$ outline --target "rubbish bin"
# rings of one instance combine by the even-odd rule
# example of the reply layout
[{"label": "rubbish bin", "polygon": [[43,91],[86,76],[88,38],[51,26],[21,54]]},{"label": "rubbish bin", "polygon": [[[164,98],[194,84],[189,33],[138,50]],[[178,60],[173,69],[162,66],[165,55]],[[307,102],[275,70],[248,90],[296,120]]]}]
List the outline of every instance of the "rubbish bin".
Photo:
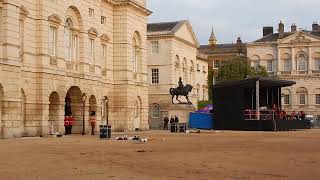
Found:
[{"label": "rubbish bin", "polygon": [[109,125],[100,125],[100,138],[103,139],[110,139],[111,137],[111,126]]},{"label": "rubbish bin", "polygon": [[170,132],[172,133],[176,133],[177,131],[177,124],[175,123],[171,123],[170,126]]}]

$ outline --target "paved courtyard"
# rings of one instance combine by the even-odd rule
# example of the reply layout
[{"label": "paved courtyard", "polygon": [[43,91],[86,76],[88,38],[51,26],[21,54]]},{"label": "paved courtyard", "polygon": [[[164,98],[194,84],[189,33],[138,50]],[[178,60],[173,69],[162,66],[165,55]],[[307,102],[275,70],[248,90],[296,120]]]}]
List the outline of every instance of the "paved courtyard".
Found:
[{"label": "paved courtyard", "polygon": [[[149,139],[149,143],[141,144],[130,141],[100,140],[96,137],[75,135],[70,137],[56,138],[29,138],[0,140],[0,171],[1,179],[8,180],[30,179],[35,180],[73,180],[139,179],[219,179],[320,179],[320,130],[307,130],[309,131],[285,132],[237,132],[225,131],[220,133],[214,132],[203,132],[199,134],[172,134],[159,131],[143,132],[138,134]],[[114,134],[115,137],[122,134]]]}]

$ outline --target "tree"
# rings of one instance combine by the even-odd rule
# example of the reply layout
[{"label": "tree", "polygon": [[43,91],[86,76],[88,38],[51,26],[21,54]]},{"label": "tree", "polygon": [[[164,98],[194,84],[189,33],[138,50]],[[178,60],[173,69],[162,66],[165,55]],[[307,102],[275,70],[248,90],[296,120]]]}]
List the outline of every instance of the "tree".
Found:
[{"label": "tree", "polygon": [[220,69],[219,73],[219,77],[221,82],[232,80],[241,80],[250,77],[250,78],[257,77],[267,77],[268,75],[267,71],[266,71],[265,67],[259,65],[257,68],[252,67],[247,57],[236,57],[232,59],[227,61],[224,61]]}]

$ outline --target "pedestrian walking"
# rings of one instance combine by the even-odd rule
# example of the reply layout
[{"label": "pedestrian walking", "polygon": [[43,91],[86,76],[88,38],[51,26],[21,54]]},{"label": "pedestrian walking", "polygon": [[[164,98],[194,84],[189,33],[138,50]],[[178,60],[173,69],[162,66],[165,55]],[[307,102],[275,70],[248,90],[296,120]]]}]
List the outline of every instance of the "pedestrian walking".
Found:
[{"label": "pedestrian walking", "polygon": [[168,130],[168,127],[169,119],[167,114],[164,119],[164,130]]},{"label": "pedestrian walking", "polygon": [[69,117],[67,114],[64,119],[65,133],[65,135],[68,135],[69,133]]},{"label": "pedestrian walking", "polygon": [[72,134],[72,128],[74,125],[75,118],[74,117],[72,114],[70,114],[69,119],[69,133],[67,134]]},{"label": "pedestrian walking", "polygon": [[92,129],[91,135],[96,135],[94,134],[95,130],[96,122],[95,111],[92,111],[91,114],[89,121],[90,124]]}]

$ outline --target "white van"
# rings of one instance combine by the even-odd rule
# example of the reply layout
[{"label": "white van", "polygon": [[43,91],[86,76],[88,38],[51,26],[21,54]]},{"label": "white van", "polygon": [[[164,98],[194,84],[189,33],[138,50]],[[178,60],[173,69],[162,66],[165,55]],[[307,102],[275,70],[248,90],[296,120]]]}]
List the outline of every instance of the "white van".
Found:
[{"label": "white van", "polygon": [[311,123],[315,123],[315,119],[313,115],[306,115],[305,119],[308,120],[310,120]]}]

